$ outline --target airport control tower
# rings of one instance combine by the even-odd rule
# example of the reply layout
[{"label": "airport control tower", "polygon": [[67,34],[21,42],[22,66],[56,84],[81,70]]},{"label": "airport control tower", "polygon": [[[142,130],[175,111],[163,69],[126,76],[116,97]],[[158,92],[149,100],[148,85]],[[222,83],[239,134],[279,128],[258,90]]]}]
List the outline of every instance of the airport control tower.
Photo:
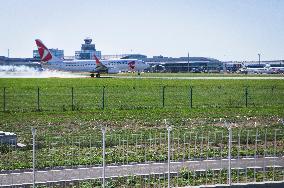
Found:
[{"label": "airport control tower", "polygon": [[85,43],[81,45],[81,50],[79,51],[75,51],[75,58],[78,59],[94,59],[94,53],[100,60],[101,56],[101,51],[97,51],[95,47],[95,44],[92,44],[92,40],[91,38],[88,38],[84,39],[84,41]]}]

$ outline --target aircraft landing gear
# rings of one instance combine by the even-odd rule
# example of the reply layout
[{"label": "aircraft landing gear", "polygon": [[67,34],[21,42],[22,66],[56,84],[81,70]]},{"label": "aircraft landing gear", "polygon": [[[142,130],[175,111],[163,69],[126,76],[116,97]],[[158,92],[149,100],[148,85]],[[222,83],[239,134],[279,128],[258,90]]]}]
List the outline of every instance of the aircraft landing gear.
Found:
[{"label": "aircraft landing gear", "polygon": [[91,78],[97,77],[95,78],[100,78],[100,73],[95,74],[93,73],[90,74]]}]

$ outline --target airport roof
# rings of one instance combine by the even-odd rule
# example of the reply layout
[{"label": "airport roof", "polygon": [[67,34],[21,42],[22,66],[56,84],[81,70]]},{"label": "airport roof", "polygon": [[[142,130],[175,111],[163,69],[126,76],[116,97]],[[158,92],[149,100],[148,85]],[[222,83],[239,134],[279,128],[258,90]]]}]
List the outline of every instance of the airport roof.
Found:
[{"label": "airport roof", "polygon": [[200,61],[205,62],[205,61],[212,62],[221,62],[218,60],[213,58],[203,57],[183,57],[175,58],[169,57],[171,58],[165,57],[161,58],[157,57],[153,58],[148,58],[144,59],[144,61],[151,62],[187,62],[189,60],[190,62],[197,61],[202,62]]}]

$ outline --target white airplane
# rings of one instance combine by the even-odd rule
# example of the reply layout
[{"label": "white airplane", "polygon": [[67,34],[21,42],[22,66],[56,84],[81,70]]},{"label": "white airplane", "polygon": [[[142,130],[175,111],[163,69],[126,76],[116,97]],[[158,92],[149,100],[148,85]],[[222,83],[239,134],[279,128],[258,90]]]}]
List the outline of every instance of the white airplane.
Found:
[{"label": "white airplane", "polygon": [[250,65],[246,65],[244,68],[240,69],[241,74],[242,73],[251,74],[269,74],[271,73],[270,66],[269,64],[248,64]]},{"label": "white airplane", "polygon": [[41,40],[37,39],[35,40],[43,67],[52,70],[66,71],[77,72],[87,72],[91,73],[90,77],[95,77],[93,76],[100,77],[101,72],[102,73],[115,74],[121,72],[136,71],[141,72],[150,66],[141,60],[133,59],[126,59],[104,60],[100,60],[94,55],[95,60],[68,60],[70,61],[60,59],[53,55],[49,50],[42,42]]},{"label": "white airplane", "polygon": [[284,73],[284,66],[278,65],[279,66],[275,65],[277,66],[272,66],[270,67],[271,73],[276,74],[280,73]]}]

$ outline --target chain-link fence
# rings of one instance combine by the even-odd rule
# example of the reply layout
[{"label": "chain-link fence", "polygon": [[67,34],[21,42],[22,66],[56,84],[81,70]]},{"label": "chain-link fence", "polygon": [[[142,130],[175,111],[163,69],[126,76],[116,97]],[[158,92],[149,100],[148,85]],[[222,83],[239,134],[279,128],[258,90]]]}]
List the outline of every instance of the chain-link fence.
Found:
[{"label": "chain-link fence", "polygon": [[25,184],[32,185],[33,151],[35,152],[34,163],[36,184],[47,186],[62,186],[71,187],[75,185],[94,187],[104,186],[109,187],[163,187],[168,186],[175,187],[198,185],[231,184],[255,182],[284,181],[284,130],[280,128],[260,128],[243,129],[232,127],[231,135],[229,130],[223,129],[215,131],[195,128],[177,127],[168,130],[164,128],[157,129],[129,130],[118,131],[106,129],[105,137],[99,129],[96,134],[72,136],[58,135],[54,136],[46,135],[38,130],[33,141],[31,133],[17,135],[17,142],[13,139],[1,140],[0,185],[8,185]]},{"label": "chain-link fence", "polygon": [[258,107],[271,106],[275,107],[279,106],[283,107],[284,103],[284,88],[274,86],[268,87],[248,87],[202,86],[190,86],[186,87],[182,86],[151,86],[143,87],[135,86],[131,87],[127,86],[104,86],[100,87],[50,87],[46,88],[38,87],[15,87],[17,88],[10,87],[2,88],[2,92],[0,92],[0,106],[2,106],[2,111],[64,111],[77,110],[100,109],[106,108],[111,109],[168,108],[178,108],[229,107]]}]

